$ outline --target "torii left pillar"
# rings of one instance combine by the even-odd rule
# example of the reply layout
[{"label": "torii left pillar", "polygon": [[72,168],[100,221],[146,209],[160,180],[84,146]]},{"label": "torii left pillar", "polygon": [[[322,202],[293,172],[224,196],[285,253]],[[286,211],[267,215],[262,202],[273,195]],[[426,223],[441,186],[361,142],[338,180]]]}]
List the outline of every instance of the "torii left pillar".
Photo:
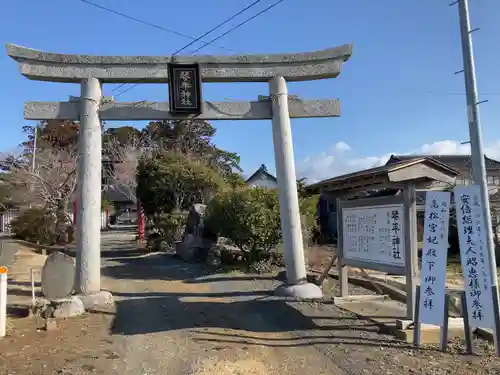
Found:
[{"label": "torii left pillar", "polygon": [[284,255],[286,266],[287,283],[275,289],[275,295],[302,299],[319,299],[323,297],[321,289],[317,285],[307,282],[307,277],[304,253],[295,168],[291,126],[288,102],[288,91],[285,79],[277,75],[269,81],[272,110],[272,129],[280,208],[280,216],[284,247]]},{"label": "torii left pillar", "polygon": [[101,84],[99,80],[93,77],[82,79],[81,85],[80,108],[80,126],[78,142],[78,217],[76,227],[77,231],[76,246],[76,283],[75,288],[77,293],[86,294],[92,294],[100,292],[100,250],[101,245],[100,241],[101,187],[101,126],[99,116],[99,111],[102,95]]}]

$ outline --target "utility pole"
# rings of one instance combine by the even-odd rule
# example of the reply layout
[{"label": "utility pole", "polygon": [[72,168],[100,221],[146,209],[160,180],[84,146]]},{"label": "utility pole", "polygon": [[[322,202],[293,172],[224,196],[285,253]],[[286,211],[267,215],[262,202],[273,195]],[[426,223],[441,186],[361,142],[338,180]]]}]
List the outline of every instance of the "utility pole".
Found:
[{"label": "utility pole", "polygon": [[38,126],[35,126],[34,131],[34,137],[32,153],[32,172],[34,172],[35,171],[36,159],[37,144],[37,140]]},{"label": "utility pole", "polygon": [[500,356],[500,336],[498,281],[496,267],[495,248],[493,237],[487,181],[481,130],[478,104],[483,103],[478,101],[471,33],[479,29],[475,29],[471,30],[469,17],[468,0],[459,0],[453,4],[458,3],[459,11],[461,40],[464,66],[463,70],[465,81],[465,86],[467,102],[467,113],[468,117],[472,164],[472,173],[475,184],[479,185],[481,193],[481,202],[486,232],[489,261],[493,307],[495,318],[494,337],[496,350],[496,354]]},{"label": "utility pole", "polygon": [[[37,142],[38,128],[37,124],[34,128],[34,136],[32,152],[32,163],[31,170],[33,174],[35,173],[36,161]],[[30,192],[33,193],[35,189],[34,183],[32,180],[30,188]],[[29,203],[29,208],[31,208],[33,204]],[[32,176],[32,179],[34,179],[34,176]]]}]

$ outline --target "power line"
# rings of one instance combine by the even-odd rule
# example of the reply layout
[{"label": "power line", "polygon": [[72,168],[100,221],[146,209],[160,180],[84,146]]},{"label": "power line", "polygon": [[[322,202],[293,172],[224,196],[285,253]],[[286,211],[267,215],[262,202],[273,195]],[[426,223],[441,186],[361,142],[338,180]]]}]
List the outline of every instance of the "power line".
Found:
[{"label": "power line", "polygon": [[[196,38],[192,36],[170,29],[164,27],[126,14],[88,0],[76,0],[81,2],[94,7],[108,12],[122,17],[141,24],[149,26],[168,33],[193,40],[196,40]],[[236,50],[222,46],[216,46],[219,48],[233,52],[238,53]]]},{"label": "power line", "polygon": [[[425,94],[433,95],[450,96],[464,96],[466,95],[465,91],[464,93],[456,92],[442,92],[426,91]],[[480,95],[485,96],[500,96],[500,93],[483,93]]]},{"label": "power line", "polygon": [[[197,52],[209,45],[213,44],[213,43],[244,25],[261,15],[265,13],[281,3],[286,0],[279,0],[277,1],[261,11],[230,29],[224,33],[204,44],[200,47],[188,54],[188,55],[192,55]],[[249,5],[239,12],[223,22],[214,28],[209,32],[202,35],[197,41],[208,34],[231,20],[242,13],[246,10],[260,2],[260,0]],[[140,84],[135,84],[123,91],[117,94],[116,97],[120,96],[125,93],[138,86]],[[179,52],[183,50],[193,43],[186,46],[179,50]],[[79,0],[82,1],[88,1],[86,0]]]},{"label": "power line", "polygon": [[[404,88],[400,90],[402,91],[411,92],[425,94],[429,95],[446,96],[464,96],[467,94],[464,92],[455,92],[439,91],[423,89],[415,88]],[[485,93],[480,93],[481,96],[500,96],[500,92],[483,92]]]},{"label": "power line", "polygon": [[[115,97],[118,97],[134,88],[138,86],[140,84],[134,84],[123,91],[117,94]],[[117,89],[124,86],[126,84],[121,84],[123,85],[120,85]]]},{"label": "power line", "polygon": [[121,84],[117,87],[112,90],[113,92],[118,90],[127,84],[128,83],[123,83]]},{"label": "power line", "polygon": [[233,27],[224,33],[208,42],[189,54],[190,55],[191,55],[196,52],[211,44],[212,44],[223,37],[227,35],[231,32],[235,30],[256,18],[257,17],[270,10],[281,3],[286,0],[278,0],[278,1],[274,3],[268,7],[251,17],[237,25]]},{"label": "power line", "polygon": [[192,41],[172,54],[172,56],[174,56],[199,41],[206,36],[229,22],[249,9],[253,7],[262,1],[263,0],[256,0],[251,4],[245,7],[241,10],[213,28],[208,31]]}]

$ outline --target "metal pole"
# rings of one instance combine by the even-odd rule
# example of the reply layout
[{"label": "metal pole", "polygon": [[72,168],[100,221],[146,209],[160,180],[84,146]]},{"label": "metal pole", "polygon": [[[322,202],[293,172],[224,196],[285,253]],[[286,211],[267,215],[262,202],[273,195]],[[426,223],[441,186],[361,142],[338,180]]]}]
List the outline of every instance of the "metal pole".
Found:
[{"label": "metal pole", "polygon": [[[33,175],[35,171],[36,161],[37,141],[38,126],[35,126],[34,131],[34,137],[32,153],[32,164],[31,168]],[[34,182],[31,182],[30,189],[31,194],[33,193],[35,189]],[[31,202],[29,205],[30,209],[32,206]],[[34,178],[34,177],[35,176],[31,177]]]},{"label": "metal pole", "polygon": [[6,334],[7,304],[7,279],[8,281],[7,275],[6,268],[2,266],[2,273],[0,273],[0,338],[4,338]]},{"label": "metal pole", "polygon": [[32,172],[34,172],[35,171],[36,159],[37,144],[37,140],[38,126],[35,126],[34,131],[34,137],[32,155]]},{"label": "metal pole", "polygon": [[[474,183],[480,186],[483,213],[486,232],[491,282],[493,305],[495,316],[498,316],[499,306],[498,283],[495,253],[495,247],[493,238],[488,189],[483,147],[482,142],[482,135],[478,105],[478,98],[475,75],[475,71],[469,14],[468,5],[468,0],[458,0],[462,48],[464,67],[465,86],[467,102],[467,110],[471,148],[472,168]],[[497,318],[495,321],[495,343],[497,355],[500,355],[500,350],[498,336],[500,332],[500,323]]]}]

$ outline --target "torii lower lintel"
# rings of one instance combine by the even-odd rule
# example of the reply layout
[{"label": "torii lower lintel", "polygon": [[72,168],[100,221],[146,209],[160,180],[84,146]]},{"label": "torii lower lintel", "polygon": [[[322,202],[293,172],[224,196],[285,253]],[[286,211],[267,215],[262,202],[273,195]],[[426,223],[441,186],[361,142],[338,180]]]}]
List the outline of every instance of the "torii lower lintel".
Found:
[{"label": "torii lower lintel", "polygon": [[[202,114],[197,116],[186,116],[172,115],[169,110],[169,103],[145,101],[135,102],[102,102],[99,112],[100,119],[104,121],[176,120],[185,119],[216,120],[261,120],[272,119],[272,105],[270,100],[258,100],[260,101],[220,102],[204,102]],[[24,104],[24,119],[29,120],[47,120],[52,119],[77,121],[80,117],[79,110],[79,101],[59,102],[39,102],[31,101]],[[312,100],[300,100],[288,98],[289,116],[293,118],[336,117],[340,117],[340,104],[338,99]]]}]

